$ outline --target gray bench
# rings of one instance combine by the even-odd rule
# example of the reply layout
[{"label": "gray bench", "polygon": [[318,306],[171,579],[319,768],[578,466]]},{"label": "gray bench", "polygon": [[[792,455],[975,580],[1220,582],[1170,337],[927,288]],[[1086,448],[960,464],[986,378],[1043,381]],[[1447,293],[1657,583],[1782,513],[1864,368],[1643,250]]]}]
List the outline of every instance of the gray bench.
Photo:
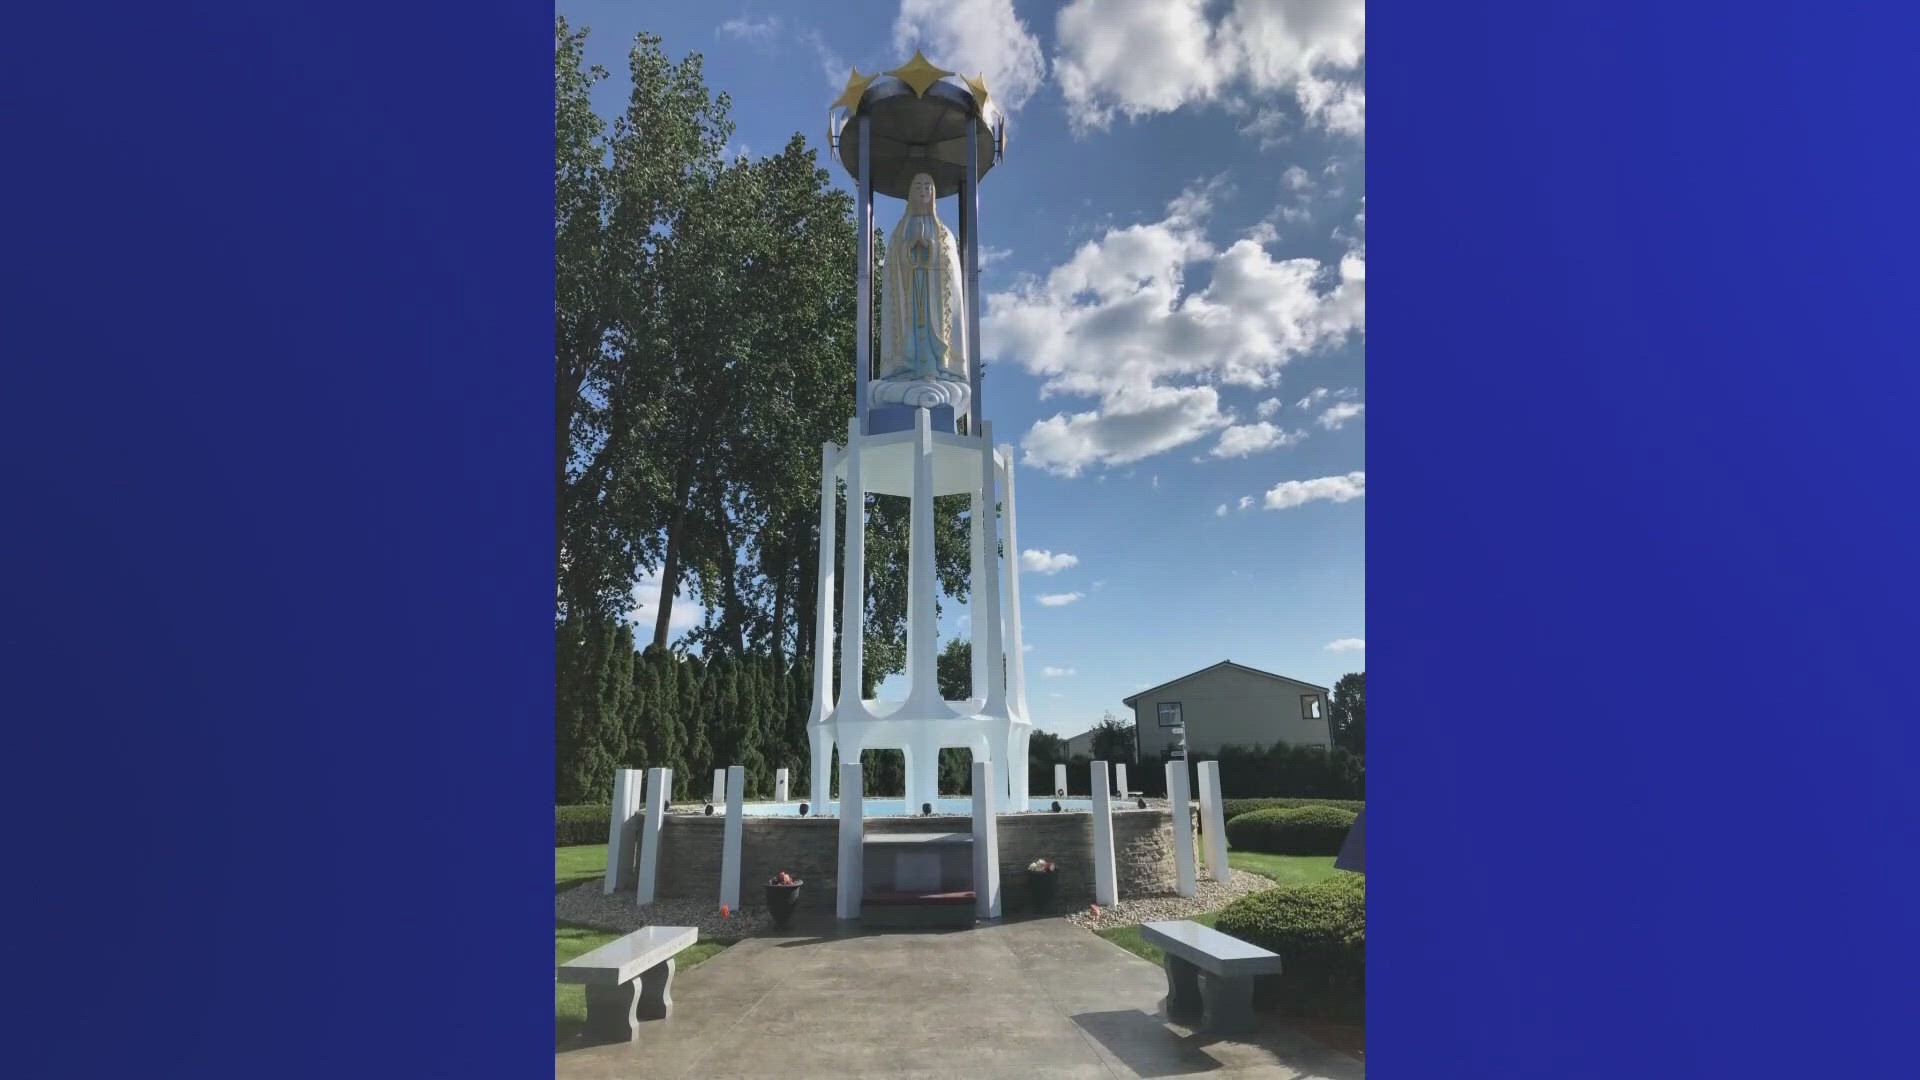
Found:
[{"label": "gray bench", "polygon": [[650,926],[615,940],[557,967],[557,981],[585,986],[589,1031],[598,1038],[630,1042],[638,1033],[638,1020],[668,1018],[672,1004],[670,991],[675,965],[674,957],[697,940],[696,927]]},{"label": "gray bench", "polygon": [[1146,922],[1140,926],[1143,939],[1163,951],[1168,984],[1167,1015],[1179,1020],[1198,1016],[1202,1030],[1225,1033],[1249,1030],[1257,1024],[1251,1001],[1255,976],[1280,973],[1282,962],[1277,954],[1191,921]]}]

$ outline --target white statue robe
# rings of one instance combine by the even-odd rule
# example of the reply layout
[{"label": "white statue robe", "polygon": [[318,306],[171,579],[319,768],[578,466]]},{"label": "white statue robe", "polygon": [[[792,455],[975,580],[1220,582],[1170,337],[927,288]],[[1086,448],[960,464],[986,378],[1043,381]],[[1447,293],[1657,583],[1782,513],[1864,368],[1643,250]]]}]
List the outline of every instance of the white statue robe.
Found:
[{"label": "white statue robe", "polygon": [[[881,300],[881,378],[889,381],[968,380],[964,280],[956,239],[934,213],[904,215],[889,240]],[[910,340],[914,325],[915,288],[909,250],[915,239],[929,231],[938,236],[927,271],[928,299],[934,322],[947,343],[944,360],[934,370],[922,370],[926,358],[915,351]]]}]

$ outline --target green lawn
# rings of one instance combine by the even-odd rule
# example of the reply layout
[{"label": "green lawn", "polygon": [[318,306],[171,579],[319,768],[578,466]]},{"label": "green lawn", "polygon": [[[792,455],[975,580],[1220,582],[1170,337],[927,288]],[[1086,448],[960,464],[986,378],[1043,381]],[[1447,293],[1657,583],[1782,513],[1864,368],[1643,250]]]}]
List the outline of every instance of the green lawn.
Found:
[{"label": "green lawn", "polygon": [[[1264,876],[1281,885],[1303,884],[1325,879],[1335,873],[1333,856],[1287,856],[1244,851],[1229,851],[1229,865],[1233,868]],[[1158,965],[1162,960],[1162,951],[1144,941],[1136,925],[1096,931],[1101,936]],[[1218,911],[1194,916],[1191,920],[1206,926],[1213,927]]]},{"label": "green lawn", "polygon": [[1325,879],[1335,874],[1334,861],[1336,856],[1288,856],[1245,851],[1230,851],[1228,861],[1232,868],[1249,872],[1269,878],[1282,885],[1307,884]]},{"label": "green lawn", "polygon": [[[556,894],[584,881],[602,879],[606,864],[607,844],[556,847]],[[558,921],[555,928],[556,965],[588,952],[623,935]],[[557,983],[555,1012],[557,1035],[564,1040],[583,1025],[586,1017],[584,989],[577,985]],[[684,971],[725,949],[733,941],[724,939],[702,939],[677,955],[677,970]]]}]

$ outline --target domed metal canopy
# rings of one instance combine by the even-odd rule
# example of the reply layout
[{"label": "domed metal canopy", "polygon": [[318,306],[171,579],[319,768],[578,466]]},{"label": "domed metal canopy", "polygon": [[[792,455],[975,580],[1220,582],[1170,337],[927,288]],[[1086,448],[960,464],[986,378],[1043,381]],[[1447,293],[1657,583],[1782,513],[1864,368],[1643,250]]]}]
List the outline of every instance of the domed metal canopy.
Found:
[{"label": "domed metal canopy", "polygon": [[830,123],[830,138],[837,158],[858,182],[858,117],[869,117],[872,191],[904,200],[914,175],[925,173],[933,179],[940,198],[960,192],[966,160],[969,124],[975,128],[977,175],[983,178],[1004,153],[1006,120],[983,91],[977,95],[972,87],[943,79],[931,82],[920,94],[904,79],[891,74],[872,77],[855,105],[836,123]]}]

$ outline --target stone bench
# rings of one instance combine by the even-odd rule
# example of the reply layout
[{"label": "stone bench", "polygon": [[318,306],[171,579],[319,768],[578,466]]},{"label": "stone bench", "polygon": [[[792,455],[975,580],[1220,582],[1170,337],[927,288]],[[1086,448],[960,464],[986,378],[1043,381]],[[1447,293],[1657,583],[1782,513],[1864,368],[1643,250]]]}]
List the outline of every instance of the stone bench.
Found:
[{"label": "stone bench", "polygon": [[696,927],[650,926],[620,938],[558,966],[556,980],[585,986],[589,1032],[600,1039],[629,1042],[638,1034],[638,1020],[667,1019],[673,1006],[670,992],[677,954],[697,941]]},{"label": "stone bench", "polygon": [[1143,923],[1140,928],[1143,939],[1163,951],[1168,984],[1167,1011],[1170,1018],[1189,1019],[1198,1016],[1200,1029],[1220,1033],[1246,1031],[1257,1025],[1251,1002],[1256,975],[1277,974],[1282,970],[1282,959],[1272,952],[1188,920]]}]

